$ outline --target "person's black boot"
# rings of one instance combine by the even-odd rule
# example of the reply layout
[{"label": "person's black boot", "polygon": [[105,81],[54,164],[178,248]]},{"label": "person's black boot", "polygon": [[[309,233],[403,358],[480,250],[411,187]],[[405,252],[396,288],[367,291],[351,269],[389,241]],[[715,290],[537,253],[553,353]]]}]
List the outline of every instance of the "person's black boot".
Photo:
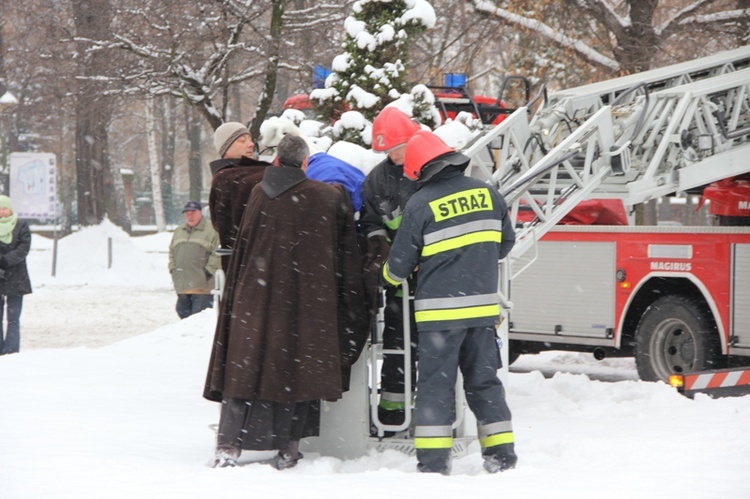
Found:
[{"label": "person's black boot", "polygon": [[381,422],[385,425],[394,425],[394,426],[403,424],[405,420],[405,412],[403,409],[389,410],[383,409],[382,407],[378,407],[378,416]]},{"label": "person's black boot", "polygon": [[270,459],[268,462],[271,466],[278,470],[283,470],[295,467],[298,461],[304,457],[302,453],[299,450],[299,441],[290,441],[286,449],[280,450],[277,455]]},{"label": "person's black boot", "polygon": [[484,461],[483,465],[486,471],[493,474],[514,468],[517,462],[517,457],[514,451],[514,444],[505,444],[491,450],[485,450],[483,453]]},{"label": "person's black boot", "polygon": [[439,473],[445,475],[450,475],[451,467],[451,449],[417,449],[417,455],[418,463],[417,468],[420,473]]}]

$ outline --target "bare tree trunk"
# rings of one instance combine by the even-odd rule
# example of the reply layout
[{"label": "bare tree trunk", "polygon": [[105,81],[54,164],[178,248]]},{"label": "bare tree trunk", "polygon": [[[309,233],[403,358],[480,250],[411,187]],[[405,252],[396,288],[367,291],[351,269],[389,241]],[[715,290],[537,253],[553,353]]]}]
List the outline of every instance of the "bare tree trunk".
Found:
[{"label": "bare tree trunk", "polygon": [[[9,154],[8,146],[5,129],[6,131],[5,121],[0,113],[0,177],[2,180],[0,183],[1,192],[8,193],[9,186],[7,181],[9,173],[5,171],[5,165],[9,164],[8,160]],[[3,36],[5,16],[0,15],[0,97],[4,96],[7,90],[7,84],[4,55],[5,53]],[[0,12],[6,12],[6,0],[0,0]],[[1,114],[4,106],[0,103],[0,112]]]},{"label": "bare tree trunk", "polygon": [[[738,45],[742,46],[750,44],[750,16],[743,16],[741,20],[737,24],[737,30],[736,30],[738,41]],[[737,9],[750,9],[750,0],[737,0]]]},{"label": "bare tree trunk", "polygon": [[132,232],[132,223],[130,217],[130,211],[127,206],[124,184],[121,172],[111,167],[107,157],[107,166],[104,171],[105,177],[104,191],[105,201],[105,212],[111,221],[130,235]]},{"label": "bare tree trunk", "polygon": [[658,0],[628,0],[631,23],[629,27],[617,34],[618,46],[613,50],[616,58],[626,73],[634,73],[650,69],[655,50],[660,45],[660,41],[654,30],[653,21],[654,12],[659,4]]},{"label": "bare tree trunk", "polygon": [[172,96],[168,96],[162,99],[163,107],[161,133],[162,145],[161,149],[162,155],[161,184],[166,224],[175,223],[177,218],[173,198],[172,186],[175,164],[175,154],[176,144],[175,140],[176,132],[176,114],[175,109],[176,105],[176,101]]},{"label": "bare tree trunk", "polygon": [[[3,35],[5,24],[5,17],[3,14],[0,18],[0,96],[3,96],[7,90],[7,79],[6,75],[4,53],[5,55],[4,40]],[[7,12],[6,5],[8,0],[0,0],[0,12]]]},{"label": "bare tree trunk", "polygon": [[96,225],[103,220],[105,211],[103,204],[103,167],[102,161],[107,151],[107,145],[106,122],[101,114],[91,109],[91,102],[80,96],[76,108],[76,159],[78,210],[78,221],[80,225]]},{"label": "bare tree trunk", "polygon": [[269,46],[267,52],[267,60],[263,90],[260,96],[255,116],[252,121],[250,132],[254,138],[259,137],[261,125],[270,109],[274,96],[278,72],[281,37],[285,0],[272,0],[271,25],[269,32]]},{"label": "bare tree trunk", "polygon": [[166,228],[164,217],[164,209],[161,186],[161,171],[156,142],[156,136],[154,110],[155,105],[153,96],[148,94],[146,105],[146,128],[152,189],[153,206],[155,217],[157,232],[164,232]]},{"label": "bare tree trunk", "polygon": [[[78,224],[83,225],[97,225],[104,219],[105,213],[104,198],[105,168],[107,168],[108,140],[107,128],[111,113],[109,100],[101,96],[99,85],[85,79],[79,85],[76,106],[76,162],[78,205]],[[107,35],[111,17],[108,0],[74,0],[73,5],[77,36],[103,40]],[[102,53],[86,54],[88,44],[78,43],[79,61],[78,73],[81,78],[100,74],[99,70],[104,68],[106,55]]]},{"label": "bare tree trunk", "polygon": [[203,180],[202,173],[201,138],[202,130],[201,125],[201,121],[194,111],[192,107],[186,106],[185,110],[187,133],[189,144],[188,175],[189,175],[189,195],[192,200],[200,201],[201,197]]},{"label": "bare tree trunk", "polygon": [[[69,151],[73,148],[68,148],[69,154],[61,154],[59,163],[58,184],[58,197],[62,200],[61,227],[61,236],[72,234],[73,212],[73,206],[75,186],[75,164],[72,160],[75,156],[74,151]],[[63,121],[63,124],[60,129],[61,143],[69,134],[69,124]]]}]

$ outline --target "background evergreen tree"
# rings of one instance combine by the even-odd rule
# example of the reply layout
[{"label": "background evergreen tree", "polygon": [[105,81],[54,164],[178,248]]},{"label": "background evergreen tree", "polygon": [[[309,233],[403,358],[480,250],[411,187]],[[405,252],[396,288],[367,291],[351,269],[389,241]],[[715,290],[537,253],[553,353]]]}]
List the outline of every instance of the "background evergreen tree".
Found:
[{"label": "background evergreen tree", "polygon": [[[326,88],[312,91],[311,98],[317,107],[317,111],[324,121],[337,119],[344,110],[359,111],[369,122],[388,104],[409,93],[411,86],[407,79],[410,40],[435,24],[435,14],[430,4],[423,0],[395,0],[387,2],[375,0],[359,0],[353,4],[353,15],[345,20],[346,37],[343,46],[345,52],[334,59],[331,73],[326,81]],[[369,137],[363,137],[359,140],[348,130],[346,136],[349,141],[358,142],[362,145],[369,145]],[[432,121],[435,114],[427,111],[426,115]],[[429,108],[429,104],[418,108]]]}]

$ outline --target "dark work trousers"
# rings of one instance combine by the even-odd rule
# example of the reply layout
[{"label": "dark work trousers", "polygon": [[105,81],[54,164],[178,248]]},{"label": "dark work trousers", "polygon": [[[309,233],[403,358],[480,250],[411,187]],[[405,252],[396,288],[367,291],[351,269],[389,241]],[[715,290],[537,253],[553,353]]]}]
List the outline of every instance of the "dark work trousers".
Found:
[{"label": "dark work trousers", "polygon": [[[498,441],[512,440],[511,413],[505,399],[504,387],[496,374],[501,365],[494,327],[483,327],[420,333],[418,377],[416,408],[415,444],[420,471],[448,473],[450,466],[450,457],[452,446],[452,425],[455,419],[455,385],[457,378],[457,369],[461,369],[464,380],[464,389],[468,405],[476,417],[484,455],[495,451],[484,446],[486,440],[493,448]],[[508,437],[497,439],[494,434],[501,434]]]},{"label": "dark work trousers", "polygon": [[213,294],[178,294],[176,309],[178,316],[183,319],[192,315],[200,312],[208,308],[212,308],[214,299]]},{"label": "dark work trousers", "polygon": [[[9,295],[7,296],[0,296],[0,354],[17,353],[20,349],[20,317],[22,309],[23,299],[23,295]],[[7,327],[5,330],[5,338],[3,338],[4,334],[2,320],[5,314]]]},{"label": "dark work trousers", "polygon": [[[403,419],[403,410],[406,402],[411,403],[405,399],[404,360],[404,355],[384,354],[381,370],[381,395],[380,404],[381,414],[385,411],[401,411],[399,417],[401,421],[382,421],[387,424],[399,424]],[[403,304],[400,289],[387,288],[385,299],[383,339],[383,348],[403,350],[404,344]],[[416,367],[418,339],[414,315],[413,300],[410,300],[411,336],[411,365],[412,373],[411,382],[413,391],[416,381]]]},{"label": "dark work trousers", "polygon": [[305,437],[317,435],[319,431],[318,426],[317,401],[286,403],[258,400],[248,400],[233,398],[225,398],[222,403],[217,439],[217,450],[231,453],[238,456],[241,449],[250,450],[286,450],[290,441],[298,441]]}]

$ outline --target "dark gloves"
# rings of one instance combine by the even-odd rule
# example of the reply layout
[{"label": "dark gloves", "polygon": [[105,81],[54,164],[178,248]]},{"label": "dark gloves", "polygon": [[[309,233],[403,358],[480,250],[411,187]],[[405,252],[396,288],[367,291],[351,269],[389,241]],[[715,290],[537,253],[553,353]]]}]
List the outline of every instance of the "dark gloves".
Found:
[{"label": "dark gloves", "polygon": [[367,239],[367,252],[364,272],[365,276],[365,283],[369,290],[374,290],[378,286],[381,270],[384,263],[387,259],[390,251],[390,246],[387,240],[384,236],[372,236]]},{"label": "dark gloves", "polygon": [[378,299],[379,295],[378,288],[380,281],[380,275],[382,271],[382,267],[388,256],[390,250],[390,246],[387,240],[384,236],[372,236],[367,239],[367,249],[364,272],[364,279],[371,313],[374,313],[378,307]]},{"label": "dark gloves", "polygon": [[366,271],[373,265],[377,265],[378,269],[382,266],[383,262],[389,257],[390,245],[385,236],[370,236],[367,240]]}]

